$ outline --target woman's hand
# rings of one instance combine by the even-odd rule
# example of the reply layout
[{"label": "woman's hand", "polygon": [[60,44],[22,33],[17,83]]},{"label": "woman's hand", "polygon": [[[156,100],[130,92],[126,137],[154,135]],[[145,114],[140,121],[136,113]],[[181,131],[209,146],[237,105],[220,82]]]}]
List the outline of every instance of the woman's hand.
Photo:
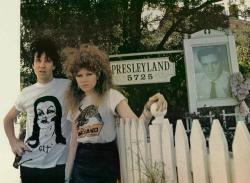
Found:
[{"label": "woman's hand", "polygon": [[156,93],[156,94],[150,97],[146,103],[144,107],[143,113],[146,118],[148,119],[152,117],[152,115],[150,111],[150,108],[153,103],[157,103],[157,107],[156,111],[163,111],[167,109],[167,102],[163,95],[160,93]]},{"label": "woman's hand", "polygon": [[156,102],[158,107],[157,108],[157,112],[158,110],[162,111],[166,109],[167,107],[167,102],[164,97],[161,93],[158,93],[149,98],[148,102],[147,102],[148,104],[146,105],[149,105],[149,109],[151,105]]}]

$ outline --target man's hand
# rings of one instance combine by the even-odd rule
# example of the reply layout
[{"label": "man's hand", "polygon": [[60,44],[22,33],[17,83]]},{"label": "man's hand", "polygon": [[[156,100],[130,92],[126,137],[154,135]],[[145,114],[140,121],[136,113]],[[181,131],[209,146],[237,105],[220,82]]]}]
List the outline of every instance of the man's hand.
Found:
[{"label": "man's hand", "polygon": [[22,155],[27,148],[22,140],[16,138],[14,139],[10,142],[10,144],[12,151],[15,155],[22,156]]}]

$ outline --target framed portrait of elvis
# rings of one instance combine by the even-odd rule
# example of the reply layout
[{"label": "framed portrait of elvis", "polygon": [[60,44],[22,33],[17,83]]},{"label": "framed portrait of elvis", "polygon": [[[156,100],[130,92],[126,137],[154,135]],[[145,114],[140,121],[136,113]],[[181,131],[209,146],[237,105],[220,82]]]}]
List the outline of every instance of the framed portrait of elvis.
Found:
[{"label": "framed portrait of elvis", "polygon": [[202,30],[191,35],[190,38],[185,38],[184,41],[185,66],[186,70],[187,86],[188,90],[189,110],[190,113],[197,112],[197,108],[209,107],[230,106],[237,105],[238,101],[234,97],[231,92],[230,79],[231,75],[235,72],[239,72],[237,60],[235,43],[234,36],[230,33],[223,32],[214,30]]}]

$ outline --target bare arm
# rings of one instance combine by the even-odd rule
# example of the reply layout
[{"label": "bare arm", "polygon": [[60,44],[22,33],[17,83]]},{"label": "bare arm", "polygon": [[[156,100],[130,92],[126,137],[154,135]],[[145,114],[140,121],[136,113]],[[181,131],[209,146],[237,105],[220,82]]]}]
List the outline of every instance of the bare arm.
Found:
[{"label": "bare arm", "polygon": [[[149,99],[145,105],[145,106],[141,115],[139,118],[139,120],[144,122],[148,122],[152,117],[150,110],[150,106],[155,102],[157,102],[158,106],[158,109],[156,110],[160,110],[162,111],[167,108],[167,102],[164,97],[164,96],[159,93],[158,93],[149,98]],[[127,100],[123,100],[117,105],[116,110],[117,112],[121,118],[131,118],[138,119],[138,118],[134,113],[126,101]]]},{"label": "bare arm", "polygon": [[116,110],[120,117],[123,118],[132,118],[136,119],[138,118],[132,110],[125,99],[123,100],[117,105]]},{"label": "bare arm", "polygon": [[65,174],[65,180],[69,181],[69,180],[71,176],[72,171],[75,158],[75,156],[77,148],[77,128],[75,122],[72,122],[72,129],[70,143],[69,148],[69,152],[66,165]]},{"label": "bare arm", "polygon": [[18,112],[15,107],[14,105],[9,111],[4,118],[4,127],[6,135],[9,141],[9,143],[14,154],[16,154],[20,156],[24,153],[23,152],[26,148],[24,142],[16,138],[14,130],[14,121],[15,121],[18,114]]}]

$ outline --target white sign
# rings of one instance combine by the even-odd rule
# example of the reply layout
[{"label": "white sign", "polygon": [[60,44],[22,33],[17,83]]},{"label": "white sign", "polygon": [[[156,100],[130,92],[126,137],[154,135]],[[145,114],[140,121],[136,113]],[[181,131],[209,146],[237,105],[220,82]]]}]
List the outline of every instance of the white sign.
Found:
[{"label": "white sign", "polygon": [[113,61],[110,63],[113,76],[113,83],[116,85],[124,85],[139,84],[156,83],[160,83],[169,82],[171,77],[176,75],[175,74],[175,64],[171,62],[170,62],[168,57],[160,57],[162,58],[157,58],[139,59],[133,60]]}]

